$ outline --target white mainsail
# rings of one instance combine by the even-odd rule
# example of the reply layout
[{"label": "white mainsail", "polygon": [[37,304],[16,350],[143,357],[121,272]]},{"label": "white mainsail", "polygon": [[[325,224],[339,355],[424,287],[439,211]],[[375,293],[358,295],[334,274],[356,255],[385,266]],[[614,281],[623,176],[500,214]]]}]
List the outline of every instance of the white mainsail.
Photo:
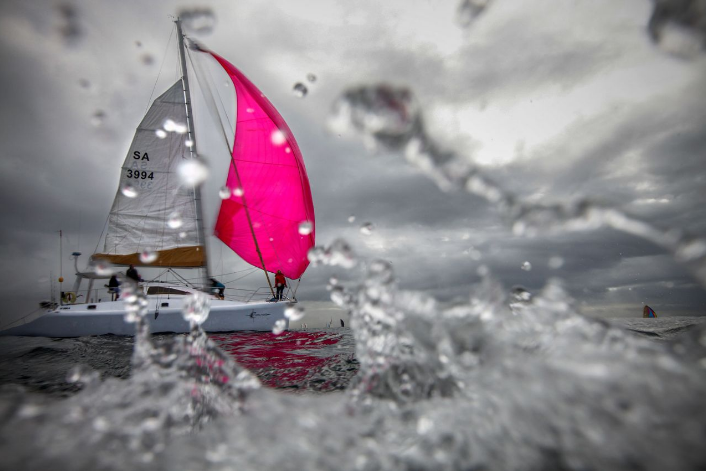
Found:
[{"label": "white mainsail", "polygon": [[151,266],[200,267],[205,265],[205,251],[200,236],[195,188],[182,185],[176,171],[183,160],[193,158],[186,144],[187,119],[184,95],[183,82],[180,80],[155,100],[138,127],[121,171],[120,185],[110,212],[104,248],[104,253],[94,254],[93,258],[105,259],[115,264],[141,264],[140,253],[153,251],[157,256],[157,260],[143,261]]}]

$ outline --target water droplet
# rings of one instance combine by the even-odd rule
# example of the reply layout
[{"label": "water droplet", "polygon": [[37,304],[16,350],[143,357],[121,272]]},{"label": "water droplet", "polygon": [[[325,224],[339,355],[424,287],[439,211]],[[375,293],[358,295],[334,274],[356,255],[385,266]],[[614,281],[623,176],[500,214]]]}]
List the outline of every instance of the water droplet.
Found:
[{"label": "water droplet", "polygon": [[121,186],[121,193],[125,196],[129,198],[134,198],[139,195],[138,194],[138,193],[134,186],[133,187],[130,183],[126,183]]},{"label": "water droplet", "polygon": [[188,139],[184,141],[185,146],[189,148],[192,148],[194,144],[194,141],[190,139]]},{"label": "water droplet", "polygon": [[80,78],[78,82],[80,87],[85,89],[89,89],[91,86],[91,85],[90,81],[84,78]]},{"label": "water droplet", "polygon": [[162,139],[166,138],[168,134],[167,133],[166,131],[162,129],[159,129],[155,131],[156,136],[161,139]]},{"label": "water droplet", "polygon": [[114,272],[114,267],[108,262],[104,260],[96,260],[93,266],[93,270],[97,275],[102,276],[111,276]]},{"label": "water droplet", "polygon": [[290,147],[286,147],[285,149],[285,153],[289,154],[290,152],[291,154],[291,149]]},{"label": "water droplet", "polygon": [[187,297],[184,301],[182,312],[183,318],[192,324],[201,325],[208,317],[210,310],[210,299],[205,293],[197,292]]},{"label": "water droplet", "polygon": [[149,66],[153,64],[154,64],[155,60],[153,55],[148,53],[145,53],[141,55],[140,59],[143,65]]},{"label": "water droplet", "polygon": [[471,25],[475,20],[479,16],[484,12],[491,0],[463,0],[460,4],[457,11],[457,21],[460,26],[465,28]]},{"label": "water droplet", "polygon": [[246,111],[248,113],[254,113],[254,109],[252,108],[247,108]]},{"label": "water droplet", "polygon": [[282,145],[287,142],[286,141],[286,137],[285,133],[278,129],[274,131],[273,131],[271,135],[271,140],[272,144],[278,146]]},{"label": "water droplet", "polygon": [[290,321],[297,321],[303,318],[305,314],[304,308],[298,305],[293,304],[289,304],[285,309],[284,314]]},{"label": "water droplet", "polygon": [[302,83],[301,82],[297,82],[293,87],[293,91],[294,95],[300,98],[304,98],[307,95],[308,91],[307,87]]},{"label": "water droplet", "polygon": [[317,78],[317,76],[316,75],[312,73],[308,73],[307,76],[307,80],[312,83],[316,82]]},{"label": "water droplet", "polygon": [[299,224],[298,228],[299,234],[304,235],[310,235],[313,230],[313,224],[309,221],[304,221]]},{"label": "water droplet", "polygon": [[179,11],[178,16],[181,18],[184,29],[188,32],[200,35],[208,35],[212,33],[216,23],[216,17],[211,8],[203,7],[201,8],[183,9]]},{"label": "water droplet", "polygon": [[243,189],[240,187],[236,187],[233,191],[233,195],[237,197],[242,197],[244,193]]},{"label": "water droplet", "polygon": [[186,238],[188,234],[185,232],[180,232],[179,235],[180,238],[182,239]]},{"label": "water droplet", "polygon": [[208,176],[208,169],[204,163],[198,159],[195,158],[182,161],[177,168],[177,173],[182,185],[190,187],[197,186],[204,182]]},{"label": "water droplet", "polygon": [[361,234],[366,235],[366,236],[370,235],[374,232],[375,228],[374,224],[370,222],[367,222],[362,225],[361,224],[360,230]]},{"label": "water droplet", "polygon": [[531,271],[532,267],[531,263],[528,261],[526,261],[522,263],[521,268],[522,270],[527,271]]},{"label": "water droplet", "polygon": [[177,229],[183,226],[183,220],[180,212],[176,211],[175,211],[170,214],[168,219],[167,222],[168,227],[172,229]]},{"label": "water droplet", "polygon": [[348,217],[348,221],[349,223],[353,223],[356,219],[357,218],[353,215],[352,215]]},{"label": "water droplet", "polygon": [[531,301],[532,297],[531,293],[523,287],[517,286],[512,289],[511,295],[511,299],[515,302],[521,302],[525,303]]},{"label": "water droplet", "polygon": [[562,267],[564,264],[564,259],[561,257],[557,256],[553,256],[549,258],[548,264],[549,268],[553,269],[557,269]]},{"label": "water droplet", "polygon": [[231,197],[232,193],[229,187],[225,186],[224,186],[219,189],[219,198],[223,200],[228,199]]},{"label": "water droplet", "polygon": [[149,264],[153,262],[157,259],[158,255],[157,252],[149,250],[145,249],[147,250],[144,250],[140,253],[139,258],[142,263]]},{"label": "water droplet", "polygon": [[137,41],[136,39],[135,44],[137,48],[141,48],[142,46],[142,42],[138,40]]},{"label": "water droplet", "polygon": [[102,125],[105,119],[106,115],[104,111],[102,110],[96,110],[92,116],[91,119],[91,123],[95,126],[97,127]]},{"label": "water droplet", "polygon": [[397,149],[403,149],[420,130],[420,114],[419,107],[411,91],[407,88],[390,86],[385,84],[370,86],[365,86],[349,89],[335,102],[328,124],[331,131],[338,133],[359,133],[363,138],[364,142],[373,146],[380,144],[392,150]]},{"label": "water droplet", "polygon": [[279,335],[283,333],[286,327],[286,322],[284,319],[280,319],[275,322],[275,323],[273,327],[272,332],[274,335]]},{"label": "water droplet", "polygon": [[58,32],[63,41],[66,46],[76,46],[83,35],[83,29],[81,24],[81,20],[78,9],[73,5],[67,3],[56,6],[56,10],[59,16]]},{"label": "water droplet", "polygon": [[187,127],[185,124],[176,122],[172,119],[168,119],[164,121],[163,126],[164,130],[168,132],[173,132],[183,134],[187,132]]}]

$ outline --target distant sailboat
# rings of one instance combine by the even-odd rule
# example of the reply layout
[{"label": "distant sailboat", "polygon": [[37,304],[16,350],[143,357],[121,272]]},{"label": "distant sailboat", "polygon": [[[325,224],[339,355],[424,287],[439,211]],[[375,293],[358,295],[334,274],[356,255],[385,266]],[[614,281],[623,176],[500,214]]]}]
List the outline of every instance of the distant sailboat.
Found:
[{"label": "distant sailboat", "polygon": [[[121,171],[120,184],[110,213],[103,251],[92,256],[94,263],[106,262],[118,266],[138,266],[199,269],[201,282],[182,285],[156,282],[140,284],[149,300],[149,319],[152,332],[189,332],[189,324],[181,317],[181,307],[186,296],[208,288],[210,276],[206,250],[206,237],[198,175],[200,162],[197,157],[186,55],[180,19],[176,22],[182,77],[153,102],[137,129]],[[228,168],[223,168],[227,192],[223,199],[213,233],[244,260],[267,273],[280,270],[290,279],[299,279],[309,264],[307,252],[315,244],[315,220],[312,196],[301,152],[288,126],[269,100],[234,66],[218,55],[200,47],[193,47],[194,54],[201,54],[217,62],[236,90],[236,120]],[[134,327],[122,320],[124,312],[122,300],[92,303],[93,280],[110,278],[110,274],[79,270],[75,253],[76,281],[71,292],[62,293],[64,301],[33,322],[4,331],[2,335],[32,335],[58,337],[107,334],[132,335]],[[213,298],[211,302],[211,314],[203,325],[205,331],[271,330],[277,320],[289,321],[284,315],[285,303],[260,302],[250,303]],[[75,304],[83,279],[90,280],[83,304]],[[192,167],[186,182],[178,177],[190,163]]]},{"label": "distant sailboat", "polygon": [[643,309],[643,318],[657,318],[657,314],[656,313],[653,309],[646,305],[645,305]]}]

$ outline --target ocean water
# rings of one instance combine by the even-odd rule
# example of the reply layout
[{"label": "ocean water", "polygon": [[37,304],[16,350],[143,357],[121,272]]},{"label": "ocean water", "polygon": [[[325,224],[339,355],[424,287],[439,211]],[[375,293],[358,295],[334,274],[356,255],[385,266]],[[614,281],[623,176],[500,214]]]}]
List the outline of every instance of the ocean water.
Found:
[{"label": "ocean water", "polygon": [[540,294],[504,293],[501,285],[488,278],[474,290],[468,302],[445,306],[419,293],[398,291],[389,265],[369,261],[363,282],[333,287],[332,298],[351,310],[351,328],[287,332],[278,336],[268,333],[203,334],[195,323],[191,335],[150,336],[140,316],[136,316],[136,339],[109,336],[72,339],[0,338],[0,415],[0,453],[3,469],[333,469],[703,469],[706,463],[704,420],[706,416],[706,325],[701,318],[628,319],[609,322],[586,318],[575,312],[559,281],[551,281]]}]

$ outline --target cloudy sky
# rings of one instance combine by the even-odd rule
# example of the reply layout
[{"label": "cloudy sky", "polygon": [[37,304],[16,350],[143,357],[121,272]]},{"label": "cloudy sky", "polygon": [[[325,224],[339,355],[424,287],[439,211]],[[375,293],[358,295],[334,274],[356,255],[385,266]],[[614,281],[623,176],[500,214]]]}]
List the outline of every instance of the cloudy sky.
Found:
[{"label": "cloudy sky", "polygon": [[[705,237],[706,99],[706,54],[678,57],[655,45],[646,31],[653,7],[649,0],[493,1],[472,21],[461,21],[458,0],[378,1],[297,0],[184,3],[164,1],[101,1],[27,2],[7,0],[0,3],[0,78],[3,100],[1,111],[0,233],[2,324],[34,311],[39,300],[49,298],[50,277],[59,275],[59,229],[64,230],[64,285],[74,282],[69,252],[94,253],[117,187],[120,166],[153,90],[156,96],[176,80],[176,50],[165,51],[173,26],[170,17],[182,9],[210,9],[216,24],[209,33],[192,35],[238,66],[276,105],[296,136],[307,166],[316,208],[317,243],[326,244],[342,236],[362,258],[390,260],[403,288],[426,291],[444,301],[466,296],[483,265],[509,289],[517,284],[536,292],[551,277],[563,278],[584,314],[608,317],[639,316],[645,303],[663,315],[706,315],[706,293],[690,272],[663,249],[637,237],[608,229],[525,238],[513,235],[501,214],[484,200],[461,191],[444,192],[426,175],[409,165],[401,154],[383,149],[371,150],[361,139],[341,137],[326,128],[333,102],[349,87],[385,83],[413,90],[428,132],[438,144],[480,168],[504,188],[532,201],[547,203],[587,198],[620,210],[660,228],[675,228]],[[300,300],[327,300],[326,281],[336,270],[311,267],[299,287]],[[209,251],[216,275],[248,268],[214,239]],[[197,138],[206,158],[218,151],[209,146],[209,116],[197,116]],[[317,78],[304,99],[293,95],[291,87],[312,72]],[[230,286],[248,288],[266,285],[261,274],[253,274]],[[226,173],[212,167],[213,189],[222,184]],[[374,223],[372,235],[360,234],[361,223]],[[215,214],[216,195],[211,193],[208,214]]]}]

